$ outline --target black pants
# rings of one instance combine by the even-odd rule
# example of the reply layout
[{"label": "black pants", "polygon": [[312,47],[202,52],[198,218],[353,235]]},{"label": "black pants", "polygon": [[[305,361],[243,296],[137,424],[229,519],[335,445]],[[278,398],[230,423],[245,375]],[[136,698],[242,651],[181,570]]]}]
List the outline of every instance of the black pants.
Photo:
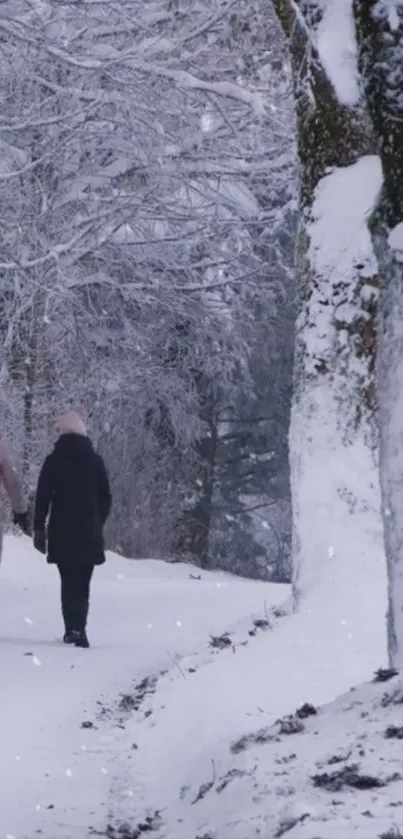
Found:
[{"label": "black pants", "polygon": [[66,565],[58,565],[61,578],[61,597],[62,611],[66,633],[73,630],[80,631],[84,631],[86,627],[89,606],[90,584],[93,571],[93,566],[89,565]]}]

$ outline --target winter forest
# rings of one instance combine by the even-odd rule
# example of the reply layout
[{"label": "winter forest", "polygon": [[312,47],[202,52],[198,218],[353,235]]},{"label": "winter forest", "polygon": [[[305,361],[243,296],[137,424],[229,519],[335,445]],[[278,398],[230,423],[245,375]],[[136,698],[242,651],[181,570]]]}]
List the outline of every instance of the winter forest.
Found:
[{"label": "winter forest", "polygon": [[[312,737],[305,751],[311,761],[315,739],[299,720],[317,714],[316,706],[368,679],[378,665],[378,681],[398,679],[386,705],[395,707],[403,737],[401,667],[403,665],[403,0],[2,0],[0,4],[0,432],[12,445],[32,505],[40,464],[53,443],[57,412],[70,406],[83,412],[112,482],[113,508],[106,530],[107,544],[119,563],[135,558],[120,609],[127,618],[137,585],[145,648],[161,671],[160,643],[173,674],[158,686],[165,722],[135,722],[132,734],[140,751],[145,748],[135,798],[155,803],[146,819],[123,831],[128,770],[120,748],[112,794],[116,830],[88,835],[141,839],[142,832],[155,831],[155,839],[316,839],[314,809],[260,812],[255,825],[246,804],[237,802],[234,780],[251,779],[271,796],[271,781],[254,755],[257,744],[279,742],[284,734]],[[149,639],[171,602],[192,612],[192,635],[182,641]],[[191,781],[196,797],[178,819],[188,788],[183,766],[170,767],[167,755],[183,750],[207,718],[204,752],[192,752]],[[384,800],[376,814],[381,829],[370,836],[400,839],[403,808]],[[203,654],[182,664],[209,634],[212,659],[208,686],[220,659],[219,686],[211,699],[202,680]],[[156,691],[156,680],[148,679],[146,652],[139,652],[140,691],[123,710],[138,712]],[[349,803],[320,839],[344,837],[358,817]],[[75,834],[68,815],[44,839],[84,839],[83,821]],[[260,730],[232,744],[230,766],[221,744],[246,724]],[[368,712],[381,706],[381,694],[363,693],[357,701]],[[149,572],[144,557],[170,562],[169,571]],[[356,762],[347,767],[337,793],[359,775]],[[351,836],[368,837],[368,821],[355,824]],[[282,667],[290,668],[295,687],[285,690]],[[173,634],[186,624],[181,613],[172,617]],[[253,796],[252,780],[242,780],[245,801]],[[4,819],[7,835],[14,839],[13,815]],[[288,765],[288,752],[279,750],[274,762]],[[339,705],[321,725],[340,720]],[[300,703],[304,713],[298,718],[287,713]],[[157,622],[147,611],[147,598],[159,615]],[[172,830],[165,833],[160,822],[160,809]],[[245,615],[256,615],[248,636]],[[211,790],[223,795],[214,809]]]},{"label": "winter forest", "polygon": [[297,200],[296,153],[291,76],[285,43],[269,3],[173,2],[13,2],[1,6],[2,116],[1,128],[2,236],[2,415],[21,455],[27,484],[35,483],[38,462],[47,446],[58,405],[74,403],[86,409],[96,441],[111,468],[115,502],[109,544],[128,556],[186,556],[205,567],[217,565],[268,579],[289,579],[290,521],[287,440],[291,388],[295,297],[293,262]]}]

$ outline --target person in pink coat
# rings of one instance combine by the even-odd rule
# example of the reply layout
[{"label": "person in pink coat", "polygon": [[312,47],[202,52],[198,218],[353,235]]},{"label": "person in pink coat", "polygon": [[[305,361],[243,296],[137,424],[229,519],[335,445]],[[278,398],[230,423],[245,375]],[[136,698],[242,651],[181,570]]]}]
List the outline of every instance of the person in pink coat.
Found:
[{"label": "person in pink coat", "polygon": [[[8,497],[12,510],[14,524],[18,526],[26,535],[30,535],[30,529],[28,512],[22,482],[15,469],[11,456],[4,440],[0,438],[0,485]],[[0,562],[2,555],[3,533],[6,516],[6,511],[4,503],[4,492],[1,492],[0,501]]]}]

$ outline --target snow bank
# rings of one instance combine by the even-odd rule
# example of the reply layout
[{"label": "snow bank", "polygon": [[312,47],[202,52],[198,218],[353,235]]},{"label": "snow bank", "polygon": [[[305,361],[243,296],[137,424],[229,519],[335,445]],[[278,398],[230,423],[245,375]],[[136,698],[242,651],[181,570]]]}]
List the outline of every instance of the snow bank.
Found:
[{"label": "snow bank", "polygon": [[[188,800],[188,806],[178,804],[184,821],[157,835],[177,839],[193,839],[197,836],[238,839],[289,835],[294,839],[312,839],[319,836],[328,839],[364,839],[401,834],[387,833],[403,822],[403,779],[401,771],[402,691],[395,679],[388,683],[367,684],[344,695],[325,708],[299,707],[299,715],[270,727],[270,721],[262,719],[259,730],[246,729],[247,736],[232,743],[232,752],[227,748],[225,765],[216,766],[214,775],[211,764],[204,778],[206,783],[214,781],[210,789],[189,789],[182,796],[183,801]],[[189,803],[198,792],[204,796],[193,805]]]},{"label": "snow bank", "polygon": [[[357,657],[351,645],[348,626],[335,624],[331,635],[324,632],[319,611],[281,618],[272,629],[260,630],[251,636],[244,625],[231,638],[231,645],[221,650],[202,650],[199,654],[182,659],[178,666],[160,679],[154,696],[150,696],[127,724],[127,738],[118,761],[111,805],[114,823],[133,825],[133,808],[125,795],[128,785],[137,790],[136,817],[140,821],[155,811],[160,811],[162,823],[155,839],[194,839],[200,837],[242,839],[260,836],[274,837],[273,828],[278,823],[280,810],[288,799],[285,786],[275,804],[276,792],[282,785],[282,766],[271,746],[243,749],[239,755],[231,754],[231,745],[254,732],[274,724],[275,720],[307,702],[318,704],[328,702],[358,680],[369,677],[384,660],[371,645],[371,626],[367,627],[369,640],[365,656]],[[129,745],[134,741],[136,745],[135,755],[128,765]],[[344,667],[335,666],[343,654]],[[333,736],[337,740],[337,730],[333,730]],[[285,754],[294,750],[290,745]]]}]

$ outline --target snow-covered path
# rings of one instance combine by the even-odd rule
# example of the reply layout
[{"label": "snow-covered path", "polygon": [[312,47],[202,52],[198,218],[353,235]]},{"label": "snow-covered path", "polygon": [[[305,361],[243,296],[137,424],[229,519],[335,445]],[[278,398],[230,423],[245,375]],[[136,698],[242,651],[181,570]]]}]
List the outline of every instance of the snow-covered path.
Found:
[{"label": "snow-covered path", "polygon": [[[101,701],[106,707],[146,675],[173,666],[173,656],[192,651],[205,642],[210,633],[222,632],[249,615],[262,615],[265,601],[270,605],[284,599],[284,588],[260,583],[235,579],[220,573],[204,575],[201,581],[191,580],[188,567],[157,562],[131,562],[113,557],[95,574],[89,629],[92,648],[88,651],[63,647],[60,642],[59,585],[57,572],[33,551],[27,539],[6,538],[3,562],[0,571],[0,644],[1,654],[0,737],[0,839],[32,839],[36,834],[45,839],[82,839],[90,835],[91,828],[102,831],[107,823],[107,804],[111,789],[115,739],[120,734],[115,722],[97,721]],[[83,722],[93,722],[93,728],[82,727]]]}]

